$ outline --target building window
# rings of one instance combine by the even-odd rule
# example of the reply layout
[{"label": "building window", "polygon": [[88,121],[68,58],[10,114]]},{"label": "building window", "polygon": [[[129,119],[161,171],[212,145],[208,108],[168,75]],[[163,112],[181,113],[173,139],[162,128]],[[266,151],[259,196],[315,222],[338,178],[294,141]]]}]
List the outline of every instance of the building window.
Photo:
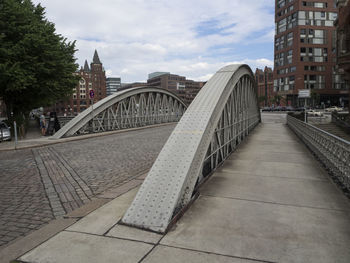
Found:
[{"label": "building window", "polygon": [[[328,60],[327,57],[327,48],[314,48],[308,47],[310,48],[301,47],[300,50],[300,61],[319,62],[324,62]],[[308,54],[306,54],[306,51],[308,51]]]},{"label": "building window", "polygon": [[292,46],[293,42],[293,32],[291,32],[287,34],[287,46]]},{"label": "building window", "polygon": [[327,8],[327,3],[315,2],[308,2],[304,1],[302,2],[303,6],[311,7],[320,8]]},{"label": "building window", "polygon": [[286,1],[284,0],[278,0],[277,5],[277,7],[278,9],[284,7],[286,3]]},{"label": "building window", "polygon": [[325,88],[325,77],[324,75],[320,75],[313,74],[309,75],[304,75],[304,86],[305,88],[316,89],[321,89]]},{"label": "building window", "polygon": [[337,13],[320,11],[322,12],[316,11],[307,11],[309,12],[303,11],[299,11],[298,14],[298,25],[302,25],[321,26],[329,26],[333,27],[333,22],[337,17]]},{"label": "building window", "polygon": [[305,29],[301,29],[300,31],[300,35],[301,43],[320,44],[325,44],[326,40],[325,35],[325,30],[315,30],[311,29],[307,30]]},{"label": "building window", "polygon": [[292,49],[287,52],[286,53],[287,59],[287,63],[290,64],[292,63],[293,54],[293,50]]}]

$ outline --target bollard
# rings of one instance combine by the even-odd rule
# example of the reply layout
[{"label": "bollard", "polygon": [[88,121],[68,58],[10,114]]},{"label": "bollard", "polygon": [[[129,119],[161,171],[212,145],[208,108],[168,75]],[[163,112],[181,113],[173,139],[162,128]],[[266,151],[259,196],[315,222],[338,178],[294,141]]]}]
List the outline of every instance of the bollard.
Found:
[{"label": "bollard", "polygon": [[16,121],[14,121],[14,127],[15,141],[15,150],[17,146],[17,130]]}]

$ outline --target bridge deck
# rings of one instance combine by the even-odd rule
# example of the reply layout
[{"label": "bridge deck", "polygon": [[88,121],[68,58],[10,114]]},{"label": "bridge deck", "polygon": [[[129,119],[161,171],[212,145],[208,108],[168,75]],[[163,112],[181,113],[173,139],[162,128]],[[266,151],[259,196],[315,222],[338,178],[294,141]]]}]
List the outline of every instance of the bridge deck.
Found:
[{"label": "bridge deck", "polygon": [[172,246],[176,246],[227,255],[277,262],[350,262],[350,207],[349,202],[331,181],[325,171],[293,133],[283,123],[274,123],[274,118],[264,123],[253,132],[239,148],[201,189],[201,197],[195,203],[191,210],[179,223],[175,231],[168,234],[160,243]]},{"label": "bridge deck", "polygon": [[[118,205],[118,198],[97,210],[39,247],[20,258],[27,262],[52,262],[73,262],[78,259],[85,262],[92,262],[97,259],[102,262],[112,259],[122,262],[251,262],[261,262],[350,262],[350,202],[331,181],[324,170],[286,125],[278,121],[281,115],[271,117],[265,118],[265,122],[259,126],[255,130],[239,148],[200,190],[201,195],[169,233],[164,236],[113,224],[118,222],[122,212],[118,211],[113,219],[106,224],[106,215],[113,204]],[[128,193],[121,202],[130,202],[136,191]],[[119,204],[120,209],[126,209],[126,205]],[[96,226],[100,220],[101,226]]]}]

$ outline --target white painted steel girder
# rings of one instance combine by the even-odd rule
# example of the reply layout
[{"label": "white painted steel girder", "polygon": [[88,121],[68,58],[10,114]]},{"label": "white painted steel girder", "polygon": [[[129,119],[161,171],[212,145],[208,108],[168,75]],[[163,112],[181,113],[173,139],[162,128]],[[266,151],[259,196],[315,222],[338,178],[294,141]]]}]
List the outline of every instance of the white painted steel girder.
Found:
[{"label": "white painted steel girder", "polygon": [[169,224],[174,216],[190,202],[196,187],[205,177],[211,173],[222,163],[244,138],[261,120],[257,97],[257,92],[253,74],[248,65],[229,65],[218,71],[199,92],[173,131],[154,164],[131,205],[128,209],[122,220],[124,224],[163,233],[167,230]]},{"label": "white painted steel girder", "polygon": [[178,121],[182,116],[186,106],[178,96],[166,90],[155,87],[146,86],[133,88],[117,92],[99,101],[82,112],[64,126],[51,137],[56,139],[73,135],[80,134],[98,132],[151,125],[159,123],[174,122]]}]

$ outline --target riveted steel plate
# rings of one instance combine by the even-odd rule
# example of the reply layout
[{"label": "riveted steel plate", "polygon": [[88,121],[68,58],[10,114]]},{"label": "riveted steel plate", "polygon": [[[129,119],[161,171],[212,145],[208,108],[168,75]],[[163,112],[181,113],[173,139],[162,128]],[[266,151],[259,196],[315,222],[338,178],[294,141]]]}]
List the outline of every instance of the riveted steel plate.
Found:
[{"label": "riveted steel plate", "polygon": [[158,232],[165,232],[174,214],[185,206],[191,199],[195,186],[199,179],[203,177],[204,164],[211,163],[209,169],[213,169],[230,154],[236,145],[260,120],[260,113],[258,108],[256,88],[252,71],[247,65],[229,65],[218,71],[199,92],[173,131],[154,164],[135,198],[122,220],[123,223],[129,225]]}]

